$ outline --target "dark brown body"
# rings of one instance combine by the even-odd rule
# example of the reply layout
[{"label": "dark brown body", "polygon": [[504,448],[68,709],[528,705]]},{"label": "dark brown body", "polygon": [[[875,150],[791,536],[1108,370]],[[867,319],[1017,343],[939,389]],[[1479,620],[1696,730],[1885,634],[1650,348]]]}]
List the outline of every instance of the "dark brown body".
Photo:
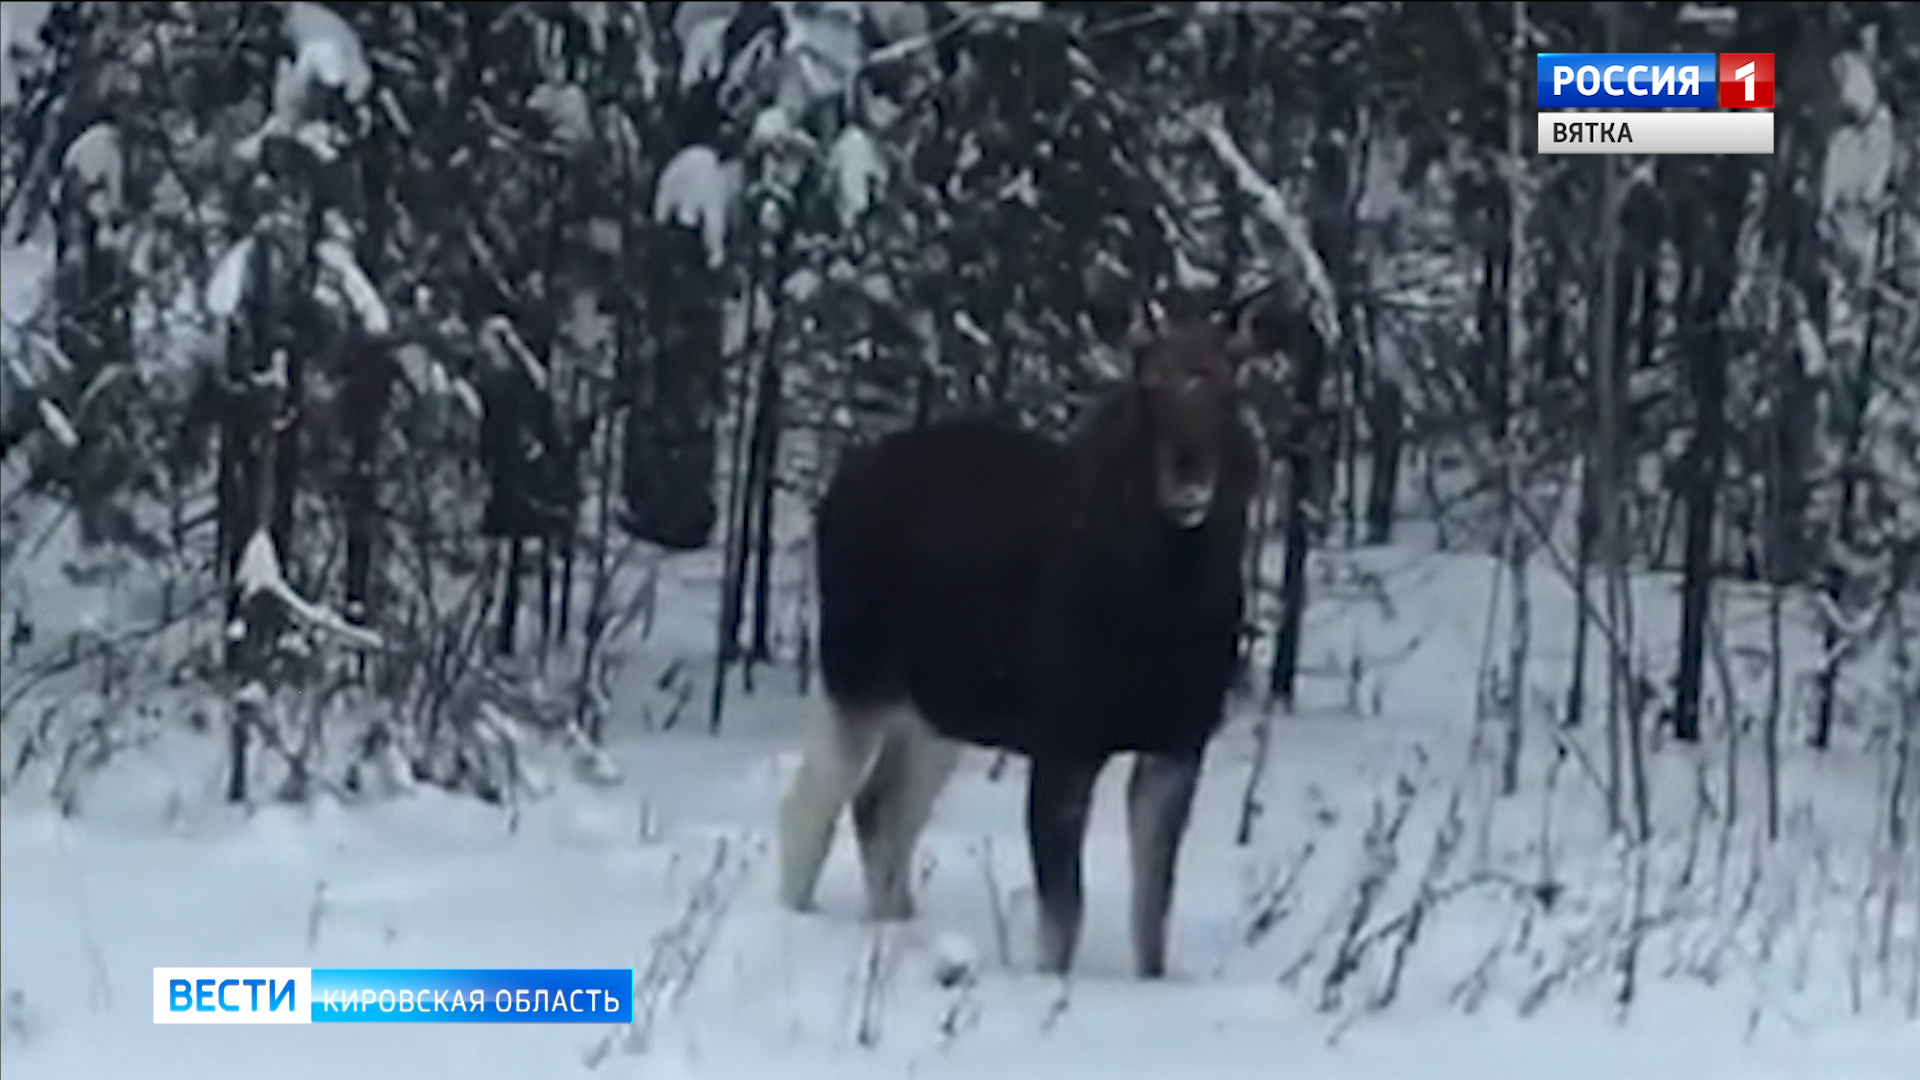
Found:
[{"label": "dark brown body", "polygon": [[1240,558],[1245,539],[1245,506],[1257,481],[1258,451],[1240,428],[1230,429],[1217,511],[1196,529],[1180,529],[1155,510],[1127,431],[1133,407],[1125,399],[1108,403],[1071,445],[982,422],[955,422],[891,436],[847,461],[820,507],[817,537],[822,672],[834,700],[858,708],[911,702],[940,734],[960,741],[1032,754],[1197,753],[1215,732],[1232,676],[1242,609]]}]

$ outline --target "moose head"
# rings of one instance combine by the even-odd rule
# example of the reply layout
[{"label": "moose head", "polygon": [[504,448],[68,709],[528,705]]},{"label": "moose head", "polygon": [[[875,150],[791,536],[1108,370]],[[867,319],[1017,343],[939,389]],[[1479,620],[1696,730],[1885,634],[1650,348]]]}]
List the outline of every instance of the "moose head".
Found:
[{"label": "moose head", "polygon": [[1220,487],[1223,459],[1241,422],[1240,390],[1259,359],[1273,350],[1258,331],[1265,308],[1258,300],[1237,305],[1229,311],[1211,310],[1191,299],[1170,305],[1144,303],[1125,336],[1125,350],[1131,357],[1130,391],[1136,404],[1155,506],[1171,524],[1186,531],[1204,526],[1213,512]]}]

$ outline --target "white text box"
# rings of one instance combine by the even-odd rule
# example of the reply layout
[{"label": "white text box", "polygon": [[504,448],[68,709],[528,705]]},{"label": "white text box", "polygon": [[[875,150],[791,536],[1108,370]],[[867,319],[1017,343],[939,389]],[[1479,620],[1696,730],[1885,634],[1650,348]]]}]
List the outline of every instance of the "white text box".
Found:
[{"label": "white text box", "polygon": [[1545,154],[1772,154],[1774,149],[1774,115],[1770,112],[1744,110],[1703,112],[1543,112],[1538,114],[1538,153]]}]

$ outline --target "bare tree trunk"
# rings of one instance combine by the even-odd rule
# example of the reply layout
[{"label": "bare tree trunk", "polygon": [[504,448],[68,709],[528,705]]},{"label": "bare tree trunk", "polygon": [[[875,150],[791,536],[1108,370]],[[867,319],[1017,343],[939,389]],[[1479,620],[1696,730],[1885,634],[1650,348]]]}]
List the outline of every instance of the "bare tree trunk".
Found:
[{"label": "bare tree trunk", "polygon": [[1362,357],[1360,349],[1347,349],[1341,354],[1348,362],[1343,365],[1337,382],[1340,396],[1338,425],[1342,543],[1348,550],[1357,546],[1359,534],[1358,479],[1360,392]]},{"label": "bare tree trunk", "polygon": [[[729,460],[728,501],[724,525],[725,535],[721,604],[716,626],[714,677],[709,706],[709,728],[718,732],[724,709],[727,672],[739,655],[739,632],[745,596],[746,561],[749,553],[748,518],[752,507],[753,477],[756,461],[749,442],[752,407],[761,378],[743,379],[735,412],[733,450]],[[774,364],[779,338],[779,301],[775,299],[774,326],[762,343],[765,353],[758,366],[761,373]],[[754,327],[761,275],[758,260],[754,272],[748,275],[747,327]]]},{"label": "bare tree trunk", "polygon": [[783,418],[783,372],[777,364],[769,364],[763,374],[756,435],[757,476],[754,548],[753,618],[749,650],[750,661],[766,662],[772,657],[771,632],[772,577],[775,554],[775,520],[779,451]]},{"label": "bare tree trunk", "polygon": [[[1689,356],[1688,369],[1697,426],[1687,459],[1687,519],[1680,652],[1673,717],[1675,738],[1686,743],[1700,741],[1700,698],[1704,665],[1705,633],[1710,611],[1714,555],[1713,544],[1724,443],[1725,337],[1720,329],[1722,312],[1731,285],[1731,267],[1721,261],[1734,256],[1718,241],[1737,227],[1737,215],[1732,229],[1718,225],[1696,270],[1699,276],[1693,314],[1702,339]],[[1734,215],[1734,210],[1707,211],[1719,215]]]},{"label": "bare tree trunk", "polygon": [[1590,458],[1583,460],[1580,488],[1577,494],[1575,576],[1572,584],[1576,594],[1576,606],[1570,680],[1563,723],[1568,728],[1582,724],[1586,706],[1586,671],[1591,622],[1588,581],[1590,574],[1596,528],[1595,471]]},{"label": "bare tree trunk", "polygon": [[[392,343],[374,344],[362,341],[351,347],[344,370],[338,373],[344,384],[345,422],[348,429],[349,459],[345,488],[345,558],[344,605],[347,619],[363,623],[372,621],[375,598],[373,583],[379,537],[378,456],[394,379],[399,371]],[[383,115],[375,121],[377,134],[357,154],[359,191],[365,215],[355,240],[356,262],[377,281],[388,280],[386,249],[395,218],[388,197],[392,182],[394,138],[398,135]],[[363,678],[366,657],[359,658]]]},{"label": "bare tree trunk", "polygon": [[[1624,360],[1620,384],[1622,395],[1628,394],[1635,372],[1656,370],[1659,320],[1661,308],[1659,263],[1657,257],[1661,237],[1643,220],[1633,235],[1635,244],[1623,274],[1632,281],[1637,300],[1620,311],[1623,338],[1630,323],[1634,341],[1631,360]],[[1684,484],[1674,478],[1674,470],[1663,464],[1661,480],[1651,498],[1650,519],[1653,523],[1645,550],[1649,570],[1667,569],[1669,546]],[[1633,403],[1623,395],[1621,406],[1629,414]],[[1623,492],[1638,505],[1638,490]],[[1635,546],[1629,531],[1628,549]],[[1631,434],[1623,431],[1623,438],[1631,440]]]},{"label": "bare tree trunk", "polygon": [[271,531],[275,466],[272,421],[281,408],[274,380],[261,377],[272,371],[281,352],[276,346],[275,324],[281,313],[276,306],[275,277],[282,270],[265,250],[256,250],[249,274],[250,288],[244,301],[242,327],[228,336],[228,393],[222,431],[222,476],[220,516],[228,546],[221,559],[227,587],[227,625],[240,624],[241,633],[227,636],[225,660],[230,693],[227,800],[237,803],[247,800],[250,745],[253,726],[261,721],[259,696],[248,691],[263,679],[269,642],[277,636],[277,610],[261,592],[249,598],[238,575],[246,548],[264,524]]},{"label": "bare tree trunk", "polygon": [[1726,636],[1727,619],[1725,597],[1716,600],[1712,629],[1712,648],[1716,676],[1722,697],[1722,712],[1726,738],[1725,809],[1723,816],[1723,843],[1737,822],[1741,807],[1741,791],[1740,776],[1742,721],[1738,694],[1729,657]]},{"label": "bare tree trunk", "polygon": [[[1783,610],[1785,583],[1782,573],[1785,541],[1781,445],[1784,437],[1783,384],[1775,380],[1773,416],[1769,417],[1767,497],[1768,606],[1767,611],[1769,661],[1767,702],[1763,733],[1764,745],[1766,817],[1768,839],[1778,841],[1781,826],[1780,741],[1783,701]],[[1777,341],[1771,347],[1777,372],[1783,348]]]},{"label": "bare tree trunk", "polygon": [[[1316,465],[1328,459],[1318,445],[1325,440],[1320,398],[1329,363],[1328,344],[1315,332],[1305,331],[1294,347],[1292,416],[1286,426],[1289,490],[1280,618],[1268,691],[1290,711],[1295,705],[1296,681],[1306,600],[1307,553],[1314,524]],[[1313,148],[1308,203],[1310,236],[1333,280],[1338,308],[1342,317],[1348,316],[1353,285],[1354,212],[1352,164],[1353,142],[1345,134],[1357,130],[1360,103],[1350,95],[1326,94],[1322,98]],[[1357,350],[1353,333],[1342,334],[1340,348]]]},{"label": "bare tree trunk", "polygon": [[[598,459],[596,533],[594,538],[593,569],[580,646],[579,695],[576,707],[576,724],[586,718],[585,735],[597,746],[604,738],[602,709],[587,709],[592,699],[592,681],[599,648],[608,622],[607,599],[612,587],[609,551],[612,528],[612,493],[614,486],[614,449],[618,441],[617,420],[609,416],[604,433],[599,436],[601,451]],[[586,434],[581,449],[593,450],[596,424]],[[571,544],[567,567],[571,567]]]},{"label": "bare tree trunk", "polygon": [[273,491],[270,533],[283,566],[290,575],[294,574],[297,563],[293,556],[295,506],[302,465],[300,444],[306,360],[301,349],[286,349],[286,386],[278,413],[274,418]]},{"label": "bare tree trunk", "polygon": [[560,557],[558,616],[557,634],[562,641],[570,633],[576,540],[570,535],[562,543]]},{"label": "bare tree trunk", "polygon": [[729,456],[727,481],[729,496],[723,523],[724,533],[720,606],[715,627],[714,680],[710,703],[709,727],[718,732],[723,712],[727,674],[738,654],[738,634],[744,591],[745,560],[747,550],[746,523],[749,462],[745,453],[744,441],[737,435],[744,427],[747,414],[745,400],[751,397],[751,387],[742,387],[742,403],[736,413],[735,453]]},{"label": "bare tree trunk", "polygon": [[539,660],[543,666],[553,642],[555,597],[555,536],[543,533],[538,539],[538,553],[540,580],[539,613],[540,619]]},{"label": "bare tree trunk", "polygon": [[295,514],[303,467],[302,438],[305,425],[305,377],[314,342],[300,331],[314,326],[310,318],[311,298],[319,269],[318,244],[324,232],[321,206],[317,199],[308,197],[303,249],[297,267],[288,267],[294,278],[287,303],[274,313],[276,318],[293,321],[295,328],[290,340],[285,340],[285,383],[274,420],[274,446],[270,534],[283,570],[296,589],[303,585],[295,545]]},{"label": "bare tree trunk", "polygon": [[540,623],[538,661],[543,670],[556,640],[556,561],[564,530],[573,527],[578,502],[570,498],[577,475],[572,457],[572,418],[565,393],[578,378],[570,374],[560,348],[560,326],[566,310],[566,299],[555,289],[563,237],[563,220],[570,212],[565,170],[551,161],[545,166],[546,178],[555,195],[547,207],[537,298],[538,309],[531,321],[534,332],[528,343],[548,372],[543,405],[553,420],[547,454],[567,467],[561,477],[561,490],[540,492],[543,500],[552,502],[559,511],[557,523],[550,516],[538,538]]},{"label": "bare tree trunk", "polygon": [[[592,677],[599,650],[611,618],[608,603],[614,584],[610,554],[615,523],[613,497],[615,488],[618,450],[625,443],[619,424],[635,422],[632,406],[625,410],[602,409],[598,413],[606,416],[604,424],[592,423],[585,428],[582,449],[591,452],[597,432],[599,440],[597,510],[592,555],[592,576],[582,634],[579,700],[576,713],[587,711],[592,691]],[[613,327],[614,339],[613,371],[617,374],[628,370],[632,358],[636,316],[631,302],[621,298],[615,302]],[[597,746],[604,738],[602,709],[592,709],[587,735]]]},{"label": "bare tree trunk", "polygon": [[[1508,568],[1512,589],[1512,620],[1509,631],[1506,707],[1508,728],[1501,770],[1501,794],[1509,796],[1518,793],[1524,738],[1526,676],[1530,639],[1529,544],[1519,505],[1526,497],[1525,441],[1523,436],[1525,396],[1524,253],[1525,208],[1523,204],[1525,169],[1521,150],[1522,72],[1515,70],[1509,78],[1507,227],[1503,280],[1507,409],[1504,458],[1508,540]],[[1526,4],[1514,2],[1511,58],[1517,66],[1526,52]]]},{"label": "bare tree trunk", "polygon": [[748,422],[748,436],[743,445],[744,461],[733,466],[735,484],[730,512],[728,557],[723,605],[723,626],[720,646],[727,662],[745,661],[742,668],[743,689],[753,691],[753,664],[741,646],[741,625],[745,622],[749,573],[752,567],[763,462],[761,450],[765,392],[776,346],[770,337],[766,356],[742,391],[741,419]]},{"label": "bare tree trunk", "polygon": [[[1650,792],[1646,763],[1648,696],[1635,669],[1634,644],[1637,639],[1629,566],[1633,549],[1633,513],[1637,503],[1632,477],[1630,422],[1632,373],[1654,367],[1661,302],[1658,270],[1664,236],[1654,221],[1643,222],[1630,265],[1620,271],[1622,280],[1635,279],[1639,285],[1638,321],[1632,325],[1637,338],[1637,364],[1616,352],[1612,362],[1614,433],[1609,441],[1615,449],[1611,513],[1615,514],[1616,556],[1608,560],[1609,618],[1613,656],[1609,697],[1610,709],[1618,709],[1625,736],[1627,779],[1632,799],[1634,838],[1643,842],[1651,833]],[[1617,341],[1626,335],[1628,311],[1618,309]],[[1667,526],[1663,522],[1655,547],[1663,549]],[[1615,6],[1616,17],[1626,9]],[[1665,557],[1656,550],[1655,562]]]},{"label": "bare tree trunk", "polygon": [[[1605,612],[1611,632],[1608,651],[1607,740],[1607,790],[1610,828],[1617,832],[1624,827],[1625,720],[1621,693],[1626,683],[1624,641],[1620,634],[1625,554],[1620,517],[1621,431],[1620,375],[1615,332],[1617,326],[1620,242],[1618,165],[1610,155],[1600,162],[1602,181],[1599,276],[1601,296],[1592,324],[1595,335],[1593,371],[1599,422],[1597,432],[1599,466],[1595,479],[1600,556],[1606,581]],[[1613,36],[1613,19],[1609,19],[1609,37]]]},{"label": "bare tree trunk", "polygon": [[[219,482],[219,518],[223,544],[222,567],[226,588],[226,624],[232,626],[246,614],[237,573],[243,550],[260,523],[261,478],[267,459],[264,416],[250,379],[252,365],[247,362],[237,334],[229,337],[231,383],[221,434],[221,476]],[[248,768],[251,714],[235,699],[228,721],[228,777],[226,796],[229,802],[242,803],[248,798]],[[253,634],[227,636],[224,660],[228,678],[236,690],[250,679],[257,668]]]},{"label": "bare tree trunk", "polygon": [[1404,435],[1404,402],[1398,384],[1389,378],[1376,376],[1371,398],[1370,422],[1372,449],[1367,510],[1367,536],[1369,544],[1385,544],[1391,541]]},{"label": "bare tree trunk", "polygon": [[1912,802],[1920,769],[1920,700],[1920,679],[1916,678],[1915,663],[1905,619],[1899,577],[1893,574],[1885,601],[1889,606],[1889,629],[1898,699],[1897,734],[1895,740],[1895,761],[1888,799],[1887,824],[1889,845],[1897,853],[1906,848],[1911,831]]},{"label": "bare tree trunk", "polygon": [[348,619],[361,623],[369,619],[377,526],[376,479],[376,456],[387,387],[382,373],[376,372],[374,364],[354,362],[360,358],[350,358],[346,373],[349,407],[343,421],[349,426],[349,459],[344,487],[345,535],[345,614]]},{"label": "bare tree trunk", "polygon": [[[1840,492],[1834,511],[1834,534],[1829,542],[1845,553],[1841,558],[1827,557],[1824,578],[1830,610],[1843,613],[1850,608],[1848,563],[1857,555],[1859,524],[1857,510],[1860,475],[1865,471],[1860,459],[1865,429],[1865,416],[1873,395],[1875,349],[1881,306],[1881,289],[1870,287],[1865,329],[1857,369],[1835,389],[1840,398],[1841,460]],[[1850,650],[1843,646],[1841,628],[1830,618],[1825,620],[1823,639],[1826,661],[1818,674],[1816,723],[1810,744],[1818,750],[1831,746],[1839,677]],[[1876,280],[1893,216],[1890,208],[1880,215],[1868,264],[1869,280]]]},{"label": "bare tree trunk", "polygon": [[1247,546],[1243,555],[1242,578],[1248,599],[1248,622],[1252,631],[1242,637],[1234,686],[1243,691],[1250,691],[1254,684],[1254,653],[1260,639],[1259,620],[1265,597],[1265,552],[1272,533],[1272,521],[1276,497],[1273,487],[1274,470],[1269,462],[1262,468],[1260,484],[1249,508],[1250,521]]},{"label": "bare tree trunk", "polygon": [[[569,469],[573,477],[578,478],[592,450],[594,430],[598,425],[582,415],[582,399],[588,379],[576,376],[570,381],[565,423],[562,429],[568,438]],[[558,619],[558,635],[563,641],[570,632],[572,619],[574,571],[580,530],[576,522],[569,528],[561,542]],[[602,473],[601,480],[609,485],[612,481],[611,473]]]},{"label": "bare tree trunk", "polygon": [[1288,426],[1287,513],[1281,587],[1281,610],[1269,682],[1269,692],[1291,712],[1295,703],[1295,688],[1306,599],[1306,568],[1310,536],[1310,518],[1313,512],[1311,484],[1312,446],[1320,427],[1318,400],[1326,359],[1326,345],[1315,338],[1301,348],[1294,374],[1294,424]]}]

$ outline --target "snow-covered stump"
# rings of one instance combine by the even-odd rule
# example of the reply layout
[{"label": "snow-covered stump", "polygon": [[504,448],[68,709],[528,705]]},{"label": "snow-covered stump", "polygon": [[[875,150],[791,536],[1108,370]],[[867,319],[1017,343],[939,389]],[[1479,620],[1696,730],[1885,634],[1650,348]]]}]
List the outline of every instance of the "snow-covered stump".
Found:
[{"label": "snow-covered stump", "polygon": [[250,751],[256,739],[280,752],[289,771],[285,793],[303,799],[315,781],[309,758],[317,746],[311,734],[290,748],[274,727],[274,704],[278,697],[280,674],[310,650],[296,630],[322,634],[364,651],[383,648],[379,635],[351,623],[331,609],[302,598],[284,578],[276,548],[265,528],[255,531],[244,551],[234,578],[235,617],[227,625],[228,648],[229,768],[226,796],[230,802],[245,802],[249,799]]}]

